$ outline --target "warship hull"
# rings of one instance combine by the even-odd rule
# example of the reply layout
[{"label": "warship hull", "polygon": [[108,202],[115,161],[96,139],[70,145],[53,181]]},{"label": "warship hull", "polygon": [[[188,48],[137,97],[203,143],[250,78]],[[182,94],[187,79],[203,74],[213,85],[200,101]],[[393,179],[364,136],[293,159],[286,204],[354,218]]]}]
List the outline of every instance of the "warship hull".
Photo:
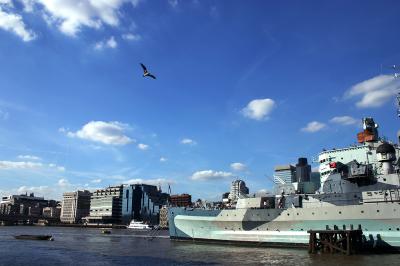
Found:
[{"label": "warship hull", "polygon": [[169,209],[169,231],[171,239],[211,241],[252,244],[271,246],[308,246],[309,238],[308,230],[321,230],[337,228],[357,229],[361,228],[363,232],[365,243],[375,246],[400,248],[400,205],[397,201],[387,203],[375,203],[359,205],[305,208],[273,209],[238,209],[216,210],[173,208]]}]

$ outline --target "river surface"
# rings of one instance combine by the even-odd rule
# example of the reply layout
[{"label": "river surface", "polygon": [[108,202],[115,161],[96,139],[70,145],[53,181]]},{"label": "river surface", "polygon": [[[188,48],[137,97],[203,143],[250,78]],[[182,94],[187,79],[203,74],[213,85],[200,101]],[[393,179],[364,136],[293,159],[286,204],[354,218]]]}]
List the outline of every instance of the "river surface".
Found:
[{"label": "river surface", "polygon": [[[372,265],[376,266],[391,265],[399,265],[400,255],[395,254],[387,255],[358,255],[348,256],[336,254],[309,255],[306,249],[289,249],[258,247],[245,247],[229,245],[205,244],[177,241],[172,241],[168,238],[167,231],[163,231],[153,238],[148,238],[148,232],[139,232],[126,229],[111,229],[112,233],[108,235],[102,234],[100,229],[57,227],[23,226],[0,227],[0,265],[145,265],[325,265]],[[16,240],[13,236],[21,234],[52,234],[55,241]]]}]

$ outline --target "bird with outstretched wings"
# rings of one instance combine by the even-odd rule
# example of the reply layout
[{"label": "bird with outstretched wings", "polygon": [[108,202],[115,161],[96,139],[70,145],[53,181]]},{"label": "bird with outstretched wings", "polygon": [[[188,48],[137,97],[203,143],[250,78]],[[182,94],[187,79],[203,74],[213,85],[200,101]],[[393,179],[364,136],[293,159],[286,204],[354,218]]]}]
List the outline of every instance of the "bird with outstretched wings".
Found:
[{"label": "bird with outstretched wings", "polygon": [[148,71],[145,65],[141,63],[140,64],[143,70],[143,77],[150,77],[154,79],[156,79],[156,77]]}]

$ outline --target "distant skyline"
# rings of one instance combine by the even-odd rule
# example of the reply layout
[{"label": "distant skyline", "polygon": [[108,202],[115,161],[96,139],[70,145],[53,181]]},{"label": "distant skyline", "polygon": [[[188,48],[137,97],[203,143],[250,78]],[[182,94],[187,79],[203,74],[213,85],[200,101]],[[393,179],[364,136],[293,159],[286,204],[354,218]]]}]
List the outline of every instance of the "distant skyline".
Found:
[{"label": "distant skyline", "polygon": [[[171,184],[172,193],[190,193],[196,198],[216,200],[230,189],[230,183],[237,178],[243,179],[252,193],[271,189],[274,165],[296,163],[298,157],[307,157],[310,162],[324,149],[343,147],[355,143],[362,117],[372,116],[379,125],[380,135],[395,142],[400,120],[396,114],[395,96],[400,87],[400,79],[395,79],[389,66],[400,63],[400,1],[288,1],[283,4],[270,1],[249,1],[177,0],[161,1],[127,0],[99,1],[79,0],[0,0],[0,195],[30,193],[60,200],[63,192],[84,189],[92,190],[122,183],[160,184],[165,192]],[[157,79],[144,78],[140,63],[144,63]]]}]

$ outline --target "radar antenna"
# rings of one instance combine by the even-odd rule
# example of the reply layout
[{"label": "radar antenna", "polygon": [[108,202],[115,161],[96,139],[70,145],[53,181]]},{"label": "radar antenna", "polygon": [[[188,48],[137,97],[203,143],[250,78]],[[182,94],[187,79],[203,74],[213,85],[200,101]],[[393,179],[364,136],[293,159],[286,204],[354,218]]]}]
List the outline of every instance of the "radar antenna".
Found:
[{"label": "radar antenna", "polygon": [[399,118],[400,116],[400,92],[399,92],[396,97],[397,101],[397,114]]},{"label": "radar antenna", "polygon": [[[391,65],[390,67],[393,71],[394,80],[395,79],[396,79],[400,78],[400,65]],[[399,91],[396,97],[397,101],[397,114],[399,118],[400,116],[400,93]]]}]

